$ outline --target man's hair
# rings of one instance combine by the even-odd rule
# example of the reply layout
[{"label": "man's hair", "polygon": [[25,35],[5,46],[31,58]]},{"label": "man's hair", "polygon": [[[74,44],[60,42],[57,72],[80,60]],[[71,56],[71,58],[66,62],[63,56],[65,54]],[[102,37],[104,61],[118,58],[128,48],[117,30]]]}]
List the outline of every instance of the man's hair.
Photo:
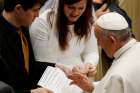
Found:
[{"label": "man's hair", "polygon": [[24,8],[22,9],[27,10],[33,7],[34,5],[42,3],[41,2],[41,0],[4,0],[4,7],[5,11],[9,12],[14,10],[15,6],[18,4],[19,4]]},{"label": "man's hair", "polygon": [[128,26],[128,28],[120,30],[108,30],[104,29],[104,36],[107,37],[108,37],[109,33],[113,33],[120,41],[124,41],[124,42],[128,40],[131,36],[131,30]]}]

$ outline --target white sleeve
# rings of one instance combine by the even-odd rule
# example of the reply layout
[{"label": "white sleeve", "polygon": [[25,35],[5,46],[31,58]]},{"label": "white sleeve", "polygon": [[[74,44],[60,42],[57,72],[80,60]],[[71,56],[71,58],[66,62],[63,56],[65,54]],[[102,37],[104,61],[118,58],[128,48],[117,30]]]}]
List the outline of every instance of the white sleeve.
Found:
[{"label": "white sleeve", "polygon": [[91,92],[94,93],[124,93],[124,82],[122,78],[120,77],[122,76],[114,76],[112,77],[108,80],[104,81],[100,81],[95,87],[95,89]]},{"label": "white sleeve", "polygon": [[121,76],[118,76],[114,75],[116,76],[111,77],[109,81],[108,79],[109,82],[105,85],[105,89],[104,93],[124,93],[124,84],[123,80]]},{"label": "white sleeve", "polygon": [[[90,63],[96,66],[97,66],[99,59],[99,54],[98,49],[97,40],[95,36],[94,31],[92,31],[91,34],[90,38],[89,38],[87,42],[86,40],[86,46],[82,55],[84,62],[85,63]],[[94,28],[91,29],[94,30]]]},{"label": "white sleeve", "polygon": [[50,30],[49,26],[46,21],[45,19],[39,17],[37,18],[36,18],[34,22],[32,24],[30,28],[30,32],[31,42],[32,44],[35,57],[36,60],[39,61],[45,62],[47,60],[45,59],[47,54],[46,55],[48,41]]}]

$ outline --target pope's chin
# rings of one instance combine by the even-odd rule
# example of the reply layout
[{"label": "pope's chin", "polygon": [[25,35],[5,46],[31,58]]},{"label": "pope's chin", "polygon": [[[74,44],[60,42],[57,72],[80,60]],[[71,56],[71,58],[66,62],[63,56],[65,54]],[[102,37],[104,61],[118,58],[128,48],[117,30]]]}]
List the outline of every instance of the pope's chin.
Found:
[{"label": "pope's chin", "polygon": [[113,55],[110,53],[106,52],[106,53],[109,58],[113,58]]}]

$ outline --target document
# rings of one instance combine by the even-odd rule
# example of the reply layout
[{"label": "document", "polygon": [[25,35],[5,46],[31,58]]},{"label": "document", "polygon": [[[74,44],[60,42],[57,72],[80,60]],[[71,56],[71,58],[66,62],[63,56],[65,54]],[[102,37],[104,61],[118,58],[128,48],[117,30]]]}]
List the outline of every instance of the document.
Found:
[{"label": "document", "polygon": [[71,81],[71,80],[67,78],[64,72],[60,69],[56,67],[52,67],[48,66],[44,72],[41,78],[38,83],[38,85],[43,87],[46,88],[50,89],[51,90],[55,93],[81,93],[83,92],[82,89],[81,90],[78,86],[74,85],[70,85]]}]

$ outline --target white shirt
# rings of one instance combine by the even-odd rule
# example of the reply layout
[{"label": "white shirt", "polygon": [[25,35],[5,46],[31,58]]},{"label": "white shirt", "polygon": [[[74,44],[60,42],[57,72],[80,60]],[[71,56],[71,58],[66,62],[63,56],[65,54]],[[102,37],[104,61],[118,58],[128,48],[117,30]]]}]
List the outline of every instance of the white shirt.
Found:
[{"label": "white shirt", "polygon": [[115,53],[114,58],[115,56],[115,59],[112,64],[112,65],[105,76],[95,87],[94,91],[91,93],[140,93],[140,43],[138,42],[134,39],[132,39]]},{"label": "white shirt", "polygon": [[88,40],[85,43],[84,39],[82,39],[79,41],[78,42],[78,37],[75,35],[73,30],[74,26],[75,25],[69,25],[68,28],[69,28],[72,35],[72,37],[69,41],[69,46],[65,51],[61,51],[59,47],[58,40],[56,36],[56,29],[51,29],[48,22],[47,21],[48,16],[47,15],[50,10],[48,10],[43,13],[37,18],[35,20],[31,26],[30,29],[31,42],[32,42],[34,52],[36,60],[39,61],[47,62],[60,63],[65,65],[66,66],[72,67],[77,64],[86,63],[91,63],[95,65],[96,66],[98,62],[99,58],[98,50],[97,41],[94,34],[94,30]]}]

